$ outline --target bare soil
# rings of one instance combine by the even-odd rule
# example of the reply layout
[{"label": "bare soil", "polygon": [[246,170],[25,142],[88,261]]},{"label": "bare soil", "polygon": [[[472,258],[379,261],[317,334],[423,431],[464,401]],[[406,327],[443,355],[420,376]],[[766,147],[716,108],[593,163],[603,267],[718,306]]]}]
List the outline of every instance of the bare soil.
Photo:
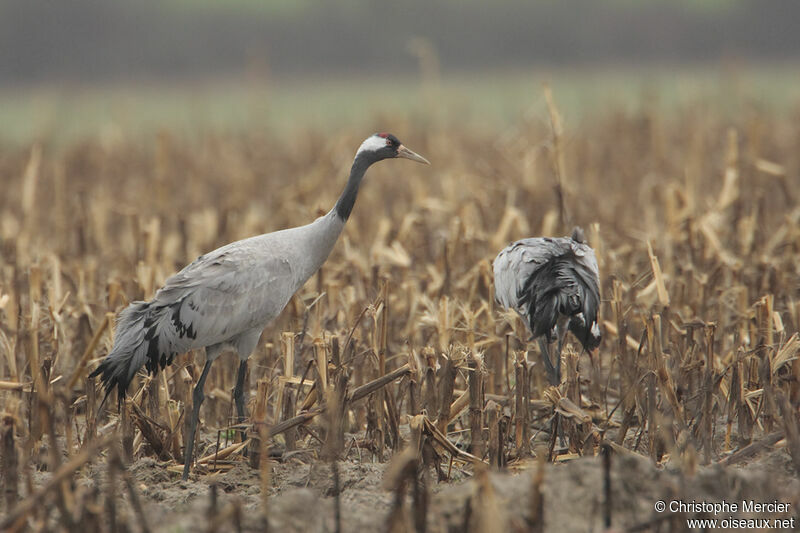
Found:
[{"label": "bare soil", "polygon": [[[627,453],[611,456],[611,524],[617,530],[658,530],[662,519],[666,531],[684,531],[686,518],[773,518],[794,516],[800,502],[800,481],[792,473],[791,459],[784,449],[772,449],[739,466],[699,466],[694,475],[686,475],[686,465],[659,467],[643,456]],[[193,531],[209,529],[209,516],[219,516],[225,507],[240,509],[240,527],[246,531],[264,530],[260,473],[241,458],[231,470],[223,473],[193,473],[189,481],[181,482],[179,474],[168,470],[168,465],[147,457],[136,460],[129,468],[143,501],[149,526],[156,531]],[[453,467],[450,480],[438,483],[429,475],[431,494],[427,524],[429,532],[480,531],[480,520],[463,529],[474,498],[481,498],[480,512],[489,514],[493,532],[523,530],[530,512],[532,478],[538,467],[535,458],[510,464],[508,470],[489,473],[492,495],[481,492],[470,467]],[[270,530],[290,533],[335,531],[335,482],[330,463],[297,456],[271,462],[271,484],[268,507]],[[603,458],[586,457],[559,464],[546,464],[541,492],[544,498],[544,530],[570,532],[604,531]],[[382,486],[386,464],[361,461],[352,454],[350,459],[338,462],[342,531],[388,531],[387,522],[395,495]],[[687,502],[736,502],[749,501],[790,503],[790,513],[724,513],[716,516],[699,513],[655,513],[655,502],[675,500]],[[102,485],[107,469],[100,461],[82,483]],[[119,512],[133,520],[125,494]],[[404,512],[411,516],[410,496],[405,497]],[[231,517],[219,529],[229,529],[237,518]],[[217,493],[216,509],[212,509],[211,490]]]}]

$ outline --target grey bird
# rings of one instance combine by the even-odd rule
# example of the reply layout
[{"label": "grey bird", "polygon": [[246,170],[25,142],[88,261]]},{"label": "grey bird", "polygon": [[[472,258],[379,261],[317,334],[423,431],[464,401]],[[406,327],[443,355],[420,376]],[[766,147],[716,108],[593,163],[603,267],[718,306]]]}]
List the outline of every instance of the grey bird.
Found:
[{"label": "grey bird", "polygon": [[[528,238],[514,242],[500,252],[494,260],[495,298],[505,309],[514,309],[524,318],[533,340],[538,338],[544,364],[550,383],[557,386],[561,380],[561,352],[566,334],[570,330],[589,353],[598,346],[601,340],[601,334],[597,319],[599,304],[599,274],[594,250],[587,244],[582,230],[576,227],[570,237],[556,238]],[[550,360],[549,343],[558,342],[555,364]]]},{"label": "grey bird", "polygon": [[200,406],[204,399],[204,384],[212,364],[226,348],[233,348],[240,360],[234,393],[237,415],[241,421],[245,417],[243,392],[248,358],[254,349],[264,328],[280,314],[293,295],[325,262],[352,211],[362,179],[370,165],[385,159],[402,158],[430,165],[426,159],[408,149],[392,134],[376,133],[365,140],[356,153],[345,188],[331,211],[307,225],[261,235],[234,242],[201,256],[169,279],[149,302],[135,301],[120,313],[116,328],[113,348],[90,377],[99,376],[106,390],[103,404],[116,387],[120,404],[130,382],[142,366],[153,375],[171,363],[176,355],[205,347],[206,361],[193,391],[193,408],[184,460],[183,480],[188,479]]}]

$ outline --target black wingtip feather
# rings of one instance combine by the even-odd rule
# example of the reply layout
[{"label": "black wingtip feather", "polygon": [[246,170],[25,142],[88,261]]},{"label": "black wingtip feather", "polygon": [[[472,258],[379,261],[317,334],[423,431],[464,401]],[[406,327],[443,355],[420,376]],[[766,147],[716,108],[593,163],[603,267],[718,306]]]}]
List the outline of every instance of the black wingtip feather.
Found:
[{"label": "black wingtip feather", "polygon": [[557,321],[558,297],[551,297],[549,298],[540,299],[534,304],[532,303],[529,309],[529,324],[534,337],[538,337],[542,335],[546,335],[549,341],[552,341],[552,332]]},{"label": "black wingtip feather", "polygon": [[118,410],[121,409],[121,405],[125,397],[129,381],[125,382],[115,372],[108,360],[104,360],[94,371],[89,374],[89,378],[94,378],[99,376],[105,393],[97,412],[101,412],[110,394],[116,389],[118,392]]}]

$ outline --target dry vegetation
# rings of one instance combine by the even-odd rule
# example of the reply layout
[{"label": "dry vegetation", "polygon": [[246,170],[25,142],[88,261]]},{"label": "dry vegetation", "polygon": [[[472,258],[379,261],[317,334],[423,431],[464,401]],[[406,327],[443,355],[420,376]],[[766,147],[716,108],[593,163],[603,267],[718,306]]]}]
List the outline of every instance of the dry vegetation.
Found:
[{"label": "dry vegetation", "polygon": [[[110,137],[57,150],[38,145],[0,151],[0,390],[3,529],[110,531],[261,528],[267,518],[276,530],[502,531],[598,530],[605,521],[629,530],[684,530],[681,515],[652,513],[655,499],[777,499],[797,504],[800,453],[797,408],[800,398],[799,206],[800,119],[746,110],[729,122],[698,104],[666,114],[647,108],[630,115],[612,112],[565,130],[554,106],[538,108],[509,131],[496,134],[388,118],[384,123],[435,166],[384,163],[371,170],[344,235],[327,263],[264,334],[250,365],[248,396],[253,425],[231,429],[235,358],[223,355],[208,378],[197,464],[189,483],[179,482],[186,409],[204,354],[185,353],[165,373],[135,378],[125,408],[97,413],[100,390],[86,375],[111,347],[114,315],[130,301],[149,297],[167,277],[201,253],[238,238],[307,222],[331,206],[344,182],[352,153],[367,131],[309,133],[290,139],[226,135],[187,140],[161,133],[151,144]],[[490,260],[509,241],[527,235],[566,235],[574,223],[582,225],[598,254],[602,280],[604,341],[594,357],[565,349],[565,380],[558,389],[547,387],[536,348],[526,357],[522,322],[494,305]]]}]

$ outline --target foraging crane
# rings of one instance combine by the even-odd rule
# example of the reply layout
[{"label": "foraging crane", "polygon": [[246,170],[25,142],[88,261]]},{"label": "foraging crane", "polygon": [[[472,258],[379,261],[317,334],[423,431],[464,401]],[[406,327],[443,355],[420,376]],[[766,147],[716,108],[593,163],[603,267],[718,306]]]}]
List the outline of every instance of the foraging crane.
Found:
[{"label": "foraging crane", "polygon": [[384,159],[403,158],[430,165],[426,159],[403,146],[393,134],[381,133],[372,135],[361,144],[355,156],[346,186],[331,211],[307,225],[274,232],[234,242],[201,256],[167,280],[150,302],[135,301],[120,313],[113,349],[89,377],[100,376],[106,392],[103,402],[116,387],[120,403],[135,373],[143,366],[153,375],[173,362],[175,355],[205,347],[206,362],[193,390],[193,407],[184,459],[183,480],[188,479],[200,406],[204,399],[204,386],[210,367],[226,347],[235,350],[240,360],[234,393],[238,419],[244,419],[243,390],[248,358],[253,351],[264,328],[279,315],[294,294],[325,262],[351,213],[363,177],[371,165]]},{"label": "foraging crane", "polygon": [[[593,249],[587,245],[582,229],[575,227],[571,237],[557,238],[527,238],[512,243],[498,254],[494,261],[495,298],[505,309],[513,308],[524,318],[531,333],[531,340],[538,339],[548,378],[551,384],[557,386],[561,379],[561,351],[567,331],[571,331],[588,352],[599,346],[601,334],[597,319],[599,303],[599,277],[597,263]],[[551,360],[548,347],[556,339],[558,343],[555,366]]]}]

